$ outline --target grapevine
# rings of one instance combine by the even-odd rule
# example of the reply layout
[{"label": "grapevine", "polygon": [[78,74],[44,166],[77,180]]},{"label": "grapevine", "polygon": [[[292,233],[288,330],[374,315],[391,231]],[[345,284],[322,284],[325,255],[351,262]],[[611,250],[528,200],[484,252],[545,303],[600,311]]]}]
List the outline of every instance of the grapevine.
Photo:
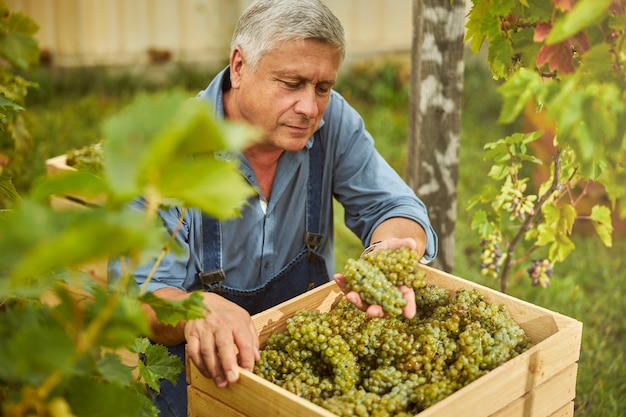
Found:
[{"label": "grapevine", "polygon": [[[549,286],[554,264],[565,260],[575,248],[571,236],[574,222],[589,221],[605,246],[612,247],[613,221],[625,218],[626,174],[623,163],[625,152],[626,108],[623,104],[626,90],[626,56],[623,49],[626,44],[626,4],[623,0],[527,1],[502,0],[496,8],[491,0],[473,0],[467,18],[465,40],[475,53],[487,47],[487,62],[493,77],[504,81],[498,90],[503,99],[498,121],[507,124],[524,119],[525,131],[486,144],[484,157],[493,163],[482,191],[471,199],[468,210],[478,208],[473,215],[472,226],[485,244],[492,244],[489,237],[496,231],[502,234],[500,244],[503,255],[498,264],[494,262],[493,249],[483,245],[481,274],[499,277],[501,290],[506,293],[508,275],[516,265],[524,265],[534,286]],[[591,212],[581,202],[592,185],[601,186],[603,199],[590,199]],[[531,253],[544,248],[545,263],[531,260]],[[530,188],[529,163],[534,165],[530,169],[543,175],[535,176],[535,187]],[[532,153],[532,148],[544,150]]]},{"label": "grapevine", "polygon": [[532,343],[502,305],[487,302],[478,290],[459,290],[454,294],[441,287],[427,284],[424,273],[412,256],[403,258],[400,254],[410,254],[404,250],[379,250],[359,260],[359,264],[365,264],[381,273],[393,284],[406,285],[407,279],[414,284],[418,314],[410,320],[398,314],[385,317],[370,317],[342,297],[334,308],[327,312],[299,311],[287,320],[286,331],[269,336],[254,369],[256,374],[340,416],[412,416],[434,404],[530,347]]}]

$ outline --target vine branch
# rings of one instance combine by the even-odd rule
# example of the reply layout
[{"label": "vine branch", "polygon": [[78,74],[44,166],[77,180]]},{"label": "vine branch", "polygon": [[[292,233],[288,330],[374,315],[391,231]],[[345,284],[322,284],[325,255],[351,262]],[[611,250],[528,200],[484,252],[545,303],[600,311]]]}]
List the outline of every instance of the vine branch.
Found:
[{"label": "vine branch", "polygon": [[561,170],[561,158],[562,152],[561,148],[558,148],[554,157],[554,171],[553,180],[548,190],[542,195],[538,199],[533,209],[533,214],[525,219],[519,230],[507,246],[505,261],[499,280],[500,284],[501,292],[506,293],[507,291],[507,278],[510,267],[514,262],[512,256],[520,240],[531,227],[537,217],[540,216],[542,206],[545,204],[553,193],[559,190],[560,186]]}]

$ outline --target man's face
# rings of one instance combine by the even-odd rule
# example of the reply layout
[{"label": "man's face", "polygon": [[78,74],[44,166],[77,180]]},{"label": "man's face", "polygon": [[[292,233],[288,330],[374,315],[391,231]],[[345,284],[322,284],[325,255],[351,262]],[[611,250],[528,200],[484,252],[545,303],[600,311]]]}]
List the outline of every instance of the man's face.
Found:
[{"label": "man's face", "polygon": [[240,49],[235,49],[231,57],[231,74],[232,88],[225,102],[227,117],[234,119],[242,119],[263,129],[266,134],[266,144],[283,150],[296,151],[303,148],[318,126],[326,109],[341,61],[340,53],[331,45],[316,40],[309,39],[279,42],[272,51],[263,55],[254,72],[247,63]]}]

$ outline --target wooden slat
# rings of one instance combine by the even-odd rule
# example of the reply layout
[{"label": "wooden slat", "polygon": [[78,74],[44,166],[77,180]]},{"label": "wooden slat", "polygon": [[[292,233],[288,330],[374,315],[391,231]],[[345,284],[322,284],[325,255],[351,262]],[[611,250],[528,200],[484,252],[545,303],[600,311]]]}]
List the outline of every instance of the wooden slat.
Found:
[{"label": "wooden slat", "polygon": [[203,392],[191,386],[188,389],[188,417],[200,417],[204,416],[223,417],[246,417],[244,414],[240,413],[235,410]]},{"label": "wooden slat", "polygon": [[554,413],[550,416],[548,417],[573,417],[574,415],[575,406],[574,401],[572,401],[561,408]]},{"label": "wooden slat", "polygon": [[53,175],[69,171],[75,171],[76,169],[67,165],[67,156],[65,154],[47,159],[45,165],[46,169],[46,173],[49,175]]},{"label": "wooden slat", "polygon": [[286,328],[286,321],[298,311],[305,309],[323,312],[329,311],[338,300],[343,297],[343,293],[335,283],[332,281],[308,292],[278,305],[273,308],[260,313],[253,316],[253,321],[259,333],[259,338],[262,345],[271,334],[284,331]]},{"label": "wooden slat", "polygon": [[[244,369],[240,369],[240,380],[235,384],[230,384],[224,388],[217,388],[212,380],[205,378],[194,365],[188,363],[189,375],[192,386],[205,393],[232,407],[247,417],[295,417],[336,417],[334,414],[318,406],[307,400],[303,399]],[[214,417],[214,414],[200,410],[193,410],[193,415],[200,417]]]},{"label": "wooden slat", "polygon": [[575,362],[562,371],[520,398],[514,401],[502,409],[495,413],[489,417],[525,417],[529,416],[538,417],[551,417],[565,406],[571,403],[575,399],[576,379],[578,366]]}]

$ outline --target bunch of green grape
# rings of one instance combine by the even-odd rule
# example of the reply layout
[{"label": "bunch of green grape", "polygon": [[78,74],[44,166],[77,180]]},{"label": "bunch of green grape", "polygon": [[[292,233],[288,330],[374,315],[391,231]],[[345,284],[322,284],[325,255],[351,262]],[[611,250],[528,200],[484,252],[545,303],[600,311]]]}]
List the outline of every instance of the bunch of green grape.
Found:
[{"label": "bunch of green grape", "polygon": [[419,257],[417,253],[408,248],[404,247],[399,249],[383,249],[365,254],[360,259],[349,259],[344,269],[344,274],[347,290],[358,292],[363,300],[370,304],[379,304],[388,315],[395,316],[402,314],[402,308],[406,305],[406,301],[398,287],[404,285],[413,288],[425,286],[424,273],[418,269]]},{"label": "bunch of green grape", "polygon": [[[392,278],[394,285],[401,282],[406,286],[407,273],[421,276],[411,278],[419,312],[412,320],[396,314],[381,318],[369,316],[355,307],[343,297],[331,311],[321,313],[303,310],[288,319],[285,331],[269,337],[254,370],[256,374],[340,416],[387,416],[402,417],[415,415],[529,348],[532,344],[524,332],[513,320],[504,306],[487,302],[477,290],[460,290],[453,294],[438,286],[427,285],[417,266],[417,260],[411,257],[399,275],[406,278]],[[367,259],[388,259],[393,257],[378,254]],[[391,274],[386,268],[384,274]]]}]

